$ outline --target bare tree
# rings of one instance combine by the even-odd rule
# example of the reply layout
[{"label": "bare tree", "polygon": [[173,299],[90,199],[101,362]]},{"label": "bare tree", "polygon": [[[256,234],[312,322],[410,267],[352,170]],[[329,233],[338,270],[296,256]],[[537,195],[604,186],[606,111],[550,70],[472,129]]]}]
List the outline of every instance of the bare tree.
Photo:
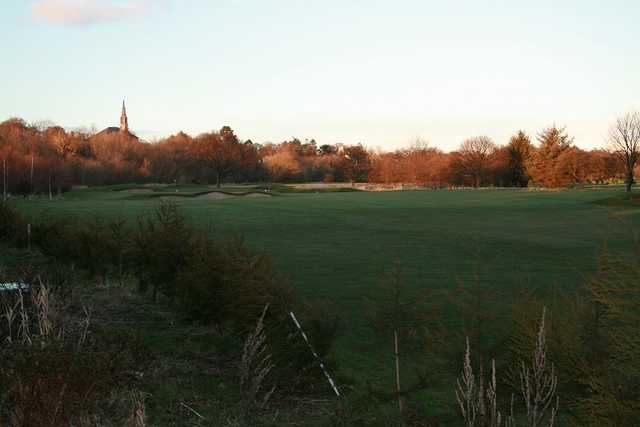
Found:
[{"label": "bare tree", "polygon": [[634,177],[634,169],[638,159],[638,155],[640,148],[640,112],[636,111],[632,111],[618,118],[614,124],[610,127],[608,139],[613,149],[623,163],[625,170],[625,188],[626,192],[630,192],[632,186],[635,182]]},{"label": "bare tree", "polygon": [[483,136],[479,136],[465,140],[460,146],[458,150],[461,156],[462,166],[466,174],[471,177],[474,186],[479,187],[486,178],[490,168],[490,159],[496,150],[496,145],[489,137]]}]

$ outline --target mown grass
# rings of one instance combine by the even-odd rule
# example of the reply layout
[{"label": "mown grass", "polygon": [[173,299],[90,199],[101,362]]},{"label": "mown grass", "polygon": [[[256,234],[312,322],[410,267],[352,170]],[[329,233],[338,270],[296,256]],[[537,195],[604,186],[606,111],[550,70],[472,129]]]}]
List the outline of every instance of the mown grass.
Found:
[{"label": "mown grass", "polygon": [[[508,328],[512,301],[524,290],[541,296],[578,287],[595,270],[598,253],[606,246],[611,251],[625,251],[634,244],[631,232],[640,222],[635,210],[619,214],[627,206],[617,191],[568,191],[552,192],[500,191],[428,191],[378,193],[360,192],[293,192],[275,187],[279,197],[253,199],[241,197],[218,200],[188,198],[178,201],[189,220],[203,231],[223,236],[242,234],[251,246],[270,252],[283,273],[291,277],[301,295],[310,299],[328,300],[342,318],[344,331],[337,345],[339,368],[338,376],[358,388],[367,380],[392,382],[390,356],[392,342],[374,338],[364,322],[364,297],[372,295],[373,288],[395,259],[401,263],[406,283],[412,293],[440,306],[443,323],[455,325],[457,320],[448,314],[459,283],[478,282],[495,295],[485,303],[495,315],[493,326],[496,335]],[[86,218],[136,217],[152,211],[161,202],[154,193],[176,191],[174,186],[153,188],[153,194],[132,194],[109,187],[71,191],[61,200],[19,200],[16,205],[26,214],[36,216],[48,215]],[[429,401],[456,401],[451,387],[428,395]],[[213,189],[203,186],[178,187],[178,190],[195,194]],[[160,347],[176,345],[174,339],[161,334],[158,338]],[[239,189],[222,188],[229,193]]]}]

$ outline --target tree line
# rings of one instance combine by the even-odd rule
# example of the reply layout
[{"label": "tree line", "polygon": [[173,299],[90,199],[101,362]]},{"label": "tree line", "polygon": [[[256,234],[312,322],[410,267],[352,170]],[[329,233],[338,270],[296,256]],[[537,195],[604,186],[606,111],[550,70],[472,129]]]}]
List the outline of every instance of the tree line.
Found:
[{"label": "tree line", "polygon": [[626,182],[628,191],[633,184],[640,142],[640,113],[632,112],[619,118],[611,127],[607,149],[584,150],[575,145],[574,139],[563,127],[553,126],[543,129],[533,139],[523,131],[517,131],[506,144],[500,145],[487,136],[477,136],[465,140],[453,152],[445,152],[418,139],[409,147],[389,152],[367,149],[363,145],[319,144],[314,139],[302,141],[296,138],[278,143],[257,143],[241,140],[229,126],[194,137],[182,132],[151,143],[143,142],[128,132],[96,133],[89,131],[68,131],[61,127],[44,123],[30,124],[21,119],[13,118],[0,123],[0,158],[2,162],[2,186],[4,194],[57,194],[75,185],[105,185],[125,183],[207,183],[220,185],[225,182],[366,182],[386,184],[404,183],[437,188],[449,186],[488,186],[521,187],[529,186],[562,187],[588,183]]}]

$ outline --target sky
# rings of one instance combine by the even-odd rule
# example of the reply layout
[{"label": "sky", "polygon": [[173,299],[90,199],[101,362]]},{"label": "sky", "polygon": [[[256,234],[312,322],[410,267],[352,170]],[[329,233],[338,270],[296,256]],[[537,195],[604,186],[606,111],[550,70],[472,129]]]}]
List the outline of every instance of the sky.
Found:
[{"label": "sky", "polygon": [[2,0],[0,11],[0,121],[19,116],[29,122],[48,120],[68,128],[118,126],[122,99],[126,99],[130,128],[148,141],[182,131],[195,135],[230,125],[239,137],[257,142],[279,142],[294,137],[328,143],[360,144],[389,151],[406,145],[419,138],[445,150],[454,150],[465,138],[485,134],[501,145],[519,128],[532,135],[551,125],[565,126],[581,148],[603,147],[609,123],[617,116],[640,106],[640,0],[539,0],[535,1],[423,0]]}]

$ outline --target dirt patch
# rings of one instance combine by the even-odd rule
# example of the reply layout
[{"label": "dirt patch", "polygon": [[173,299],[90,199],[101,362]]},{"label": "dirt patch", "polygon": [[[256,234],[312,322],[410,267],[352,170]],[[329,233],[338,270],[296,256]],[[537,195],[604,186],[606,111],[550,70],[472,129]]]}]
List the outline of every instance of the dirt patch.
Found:
[{"label": "dirt patch", "polygon": [[241,197],[252,198],[270,198],[271,196],[272,195],[261,193],[250,193]]}]

